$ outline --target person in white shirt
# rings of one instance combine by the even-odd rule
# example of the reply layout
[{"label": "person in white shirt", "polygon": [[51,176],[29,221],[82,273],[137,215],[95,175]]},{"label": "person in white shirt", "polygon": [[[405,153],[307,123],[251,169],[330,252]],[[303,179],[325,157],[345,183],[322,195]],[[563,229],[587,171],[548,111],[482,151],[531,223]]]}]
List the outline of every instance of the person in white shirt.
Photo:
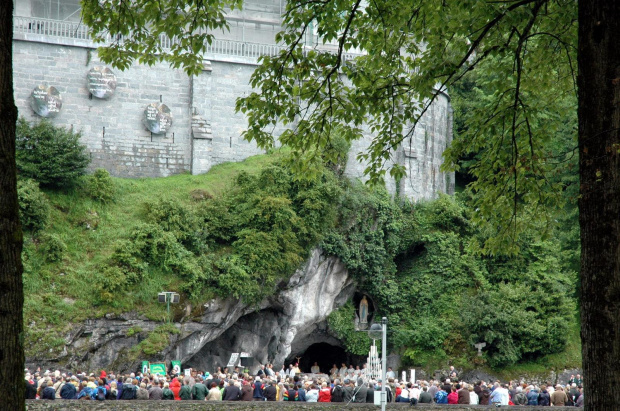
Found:
[{"label": "person in white shirt", "polygon": [[418,384],[413,384],[412,388],[410,390],[410,398],[415,398],[417,402],[418,399],[419,401],[420,390]]},{"label": "person in white shirt", "polygon": [[479,396],[473,391],[473,387],[470,383],[467,388],[469,392],[470,396],[470,404],[473,405],[479,404]]},{"label": "person in white shirt", "polygon": [[317,362],[315,362],[313,366],[311,368],[311,373],[316,374],[320,373],[320,367],[319,367]]}]

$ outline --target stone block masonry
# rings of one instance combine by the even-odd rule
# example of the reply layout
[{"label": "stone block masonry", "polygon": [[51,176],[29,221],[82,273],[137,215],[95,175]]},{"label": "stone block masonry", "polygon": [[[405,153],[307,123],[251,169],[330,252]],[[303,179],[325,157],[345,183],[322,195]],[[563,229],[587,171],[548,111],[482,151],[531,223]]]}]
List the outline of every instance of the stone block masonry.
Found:
[{"label": "stone block masonry", "polygon": [[[54,124],[82,131],[82,140],[91,155],[91,170],[104,167],[114,176],[138,178],[143,177],[159,177],[186,172],[196,174],[205,173],[215,164],[238,161],[263,152],[255,143],[245,141],[241,136],[247,125],[245,115],[235,112],[236,99],[251,92],[249,80],[257,64],[256,58],[238,56],[210,55],[200,75],[190,76],[165,64],[157,64],[151,67],[137,64],[124,71],[113,69],[117,79],[117,90],[109,99],[100,99],[90,96],[87,83],[87,73],[93,66],[102,65],[95,49],[87,44],[77,44],[57,38],[46,41],[45,37],[30,38],[18,36],[13,43],[13,67],[15,100],[20,114],[30,121],[40,119],[30,108],[30,93],[40,84],[56,87],[61,94],[63,105],[59,115],[51,120]],[[395,150],[393,160],[405,166],[408,175],[398,182],[386,176],[386,186],[390,192],[417,200],[436,197],[439,192],[454,193],[454,174],[439,171],[443,151],[450,142],[452,122],[449,98],[443,93],[427,112],[411,137]],[[144,126],[142,120],[145,106],[160,101],[170,108],[173,118],[172,128],[164,135],[152,135]],[[357,154],[369,148],[373,136],[369,133],[352,145],[345,175],[354,178],[362,178],[367,165],[356,160]],[[276,138],[284,128],[278,125],[273,131]]]}]

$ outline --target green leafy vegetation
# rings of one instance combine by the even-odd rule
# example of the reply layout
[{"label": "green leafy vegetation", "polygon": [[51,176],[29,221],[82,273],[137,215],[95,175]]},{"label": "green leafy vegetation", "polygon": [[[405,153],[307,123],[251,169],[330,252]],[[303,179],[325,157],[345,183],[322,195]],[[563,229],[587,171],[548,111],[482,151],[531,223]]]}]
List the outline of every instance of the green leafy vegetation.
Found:
[{"label": "green leafy vegetation", "polygon": [[115,189],[113,181],[108,171],[104,169],[98,169],[88,178],[87,185],[87,190],[92,199],[105,203],[113,201],[115,196]]},{"label": "green leafy vegetation", "polygon": [[23,229],[31,231],[35,233],[43,229],[47,226],[50,216],[51,208],[46,195],[40,190],[39,185],[36,181],[29,179],[22,179],[18,181],[17,187],[20,215],[20,219]]},{"label": "green leafy vegetation", "polygon": [[[448,196],[416,204],[394,199],[384,190],[337,177],[338,169],[316,163],[313,171],[302,178],[293,172],[295,154],[276,152],[272,155],[255,157],[241,163],[220,165],[202,176],[180,175],[162,179],[126,180],[102,176],[112,183],[117,201],[101,203],[88,183],[63,191],[46,190],[51,206],[51,222],[38,238],[28,239],[24,251],[26,302],[26,322],[34,321],[37,326],[27,327],[26,346],[29,354],[62,350],[61,338],[71,323],[113,312],[136,311],[151,319],[166,321],[165,306],[156,302],[156,294],[163,290],[181,292],[183,304],[171,307],[174,320],[200,315],[200,307],[213,297],[238,298],[253,305],[272,294],[299,268],[313,247],[320,245],[326,253],[340,257],[362,290],[372,297],[379,315],[389,317],[391,349],[401,353],[407,364],[435,368],[449,359],[457,364],[487,365],[498,368],[554,355],[565,350],[575,321],[574,274],[563,265],[564,250],[558,240],[529,238],[520,245],[521,253],[512,257],[480,256],[472,244],[484,240],[486,233],[472,224],[471,197],[467,192],[455,199]],[[365,355],[371,342],[365,334],[354,331],[355,306],[350,302],[329,316],[328,326],[353,354]],[[152,332],[127,354],[130,358],[162,352],[178,328],[166,325]],[[472,344],[483,340],[488,343],[483,359],[478,359]],[[142,330],[131,329],[127,336],[144,335]],[[191,306],[191,316],[186,317],[186,305]],[[42,301],[45,306],[44,315],[39,314]]]},{"label": "green leafy vegetation", "polygon": [[[149,333],[148,336],[139,343],[131,348],[129,353],[134,358],[138,358],[142,355],[151,356],[163,351],[170,343],[171,337],[176,334],[180,334],[180,330],[172,324],[168,323],[159,326]],[[128,330],[133,331],[132,335],[139,331],[133,329]]]},{"label": "green leafy vegetation", "polygon": [[78,183],[90,161],[89,156],[84,147],[79,141],[81,133],[55,126],[45,119],[32,124],[28,123],[24,118],[20,118],[17,123],[16,136],[16,159],[18,172],[20,176],[34,179],[44,186],[55,188],[72,186]]},{"label": "green leafy vegetation", "polygon": [[[471,213],[466,195],[460,200],[445,196],[431,202],[397,204],[380,191],[369,195],[360,188],[360,192],[348,191],[349,196],[340,207],[339,226],[324,239],[324,250],[339,256],[357,278],[361,288],[368,293],[379,306],[379,315],[387,315],[390,326],[392,348],[400,351],[408,365],[439,367],[449,359],[454,363],[469,367],[473,364],[500,368],[564,351],[569,340],[569,330],[575,321],[576,303],[574,296],[575,272],[564,268],[565,253],[556,239],[540,240],[529,238],[519,245],[522,252],[515,256],[480,256],[473,245],[485,237],[471,222]],[[344,321],[330,321],[339,336],[351,333]],[[351,352],[362,351],[359,340],[342,338]],[[476,358],[473,343],[487,342],[484,358]],[[347,312],[345,307],[335,318],[341,319]],[[361,216],[373,216],[367,220]]]}]

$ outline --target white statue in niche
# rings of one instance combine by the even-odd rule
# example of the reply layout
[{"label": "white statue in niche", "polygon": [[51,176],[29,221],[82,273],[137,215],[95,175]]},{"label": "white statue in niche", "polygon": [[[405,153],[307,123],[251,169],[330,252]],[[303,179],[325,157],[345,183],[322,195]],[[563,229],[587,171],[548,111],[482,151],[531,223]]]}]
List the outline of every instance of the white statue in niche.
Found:
[{"label": "white statue in niche", "polygon": [[365,295],[364,295],[359,305],[359,320],[360,324],[367,324],[368,322],[368,301]]}]

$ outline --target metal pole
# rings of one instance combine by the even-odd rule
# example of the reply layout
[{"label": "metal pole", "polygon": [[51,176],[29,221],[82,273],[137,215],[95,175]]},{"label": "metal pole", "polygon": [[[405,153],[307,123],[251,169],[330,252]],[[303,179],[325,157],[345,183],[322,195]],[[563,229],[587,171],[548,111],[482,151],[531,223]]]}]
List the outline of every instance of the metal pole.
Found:
[{"label": "metal pole", "polygon": [[381,396],[381,410],[384,411],[386,410],[387,394],[386,390],[387,388],[387,377],[386,379],[387,367],[386,355],[387,347],[387,318],[383,317],[381,322],[382,324],[382,373]]}]

